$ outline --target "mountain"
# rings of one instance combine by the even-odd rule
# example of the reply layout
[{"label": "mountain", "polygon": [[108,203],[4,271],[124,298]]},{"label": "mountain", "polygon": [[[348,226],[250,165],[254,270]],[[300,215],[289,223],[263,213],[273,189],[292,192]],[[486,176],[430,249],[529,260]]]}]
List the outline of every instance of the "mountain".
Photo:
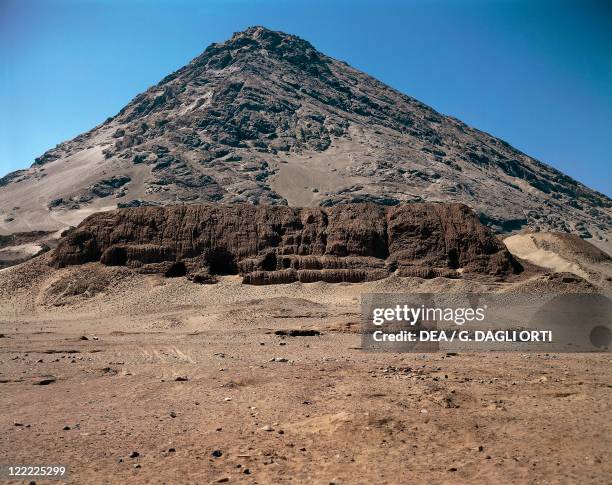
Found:
[{"label": "mountain", "polygon": [[16,171],[0,179],[0,233],[56,229],[75,224],[91,213],[112,208],[208,202],[274,204],[297,206],[331,206],[339,203],[372,202],[391,206],[404,201],[424,202],[441,201],[466,203],[478,213],[482,221],[502,233],[525,228],[571,232],[582,236],[605,238],[612,227],[612,200],[519,151],[503,141],[438,112],[342,62],[318,52],[310,43],[295,36],[253,26],[221,44],[212,44],[200,56],[132,100],[118,114],[89,131],[42,154],[29,169]]}]

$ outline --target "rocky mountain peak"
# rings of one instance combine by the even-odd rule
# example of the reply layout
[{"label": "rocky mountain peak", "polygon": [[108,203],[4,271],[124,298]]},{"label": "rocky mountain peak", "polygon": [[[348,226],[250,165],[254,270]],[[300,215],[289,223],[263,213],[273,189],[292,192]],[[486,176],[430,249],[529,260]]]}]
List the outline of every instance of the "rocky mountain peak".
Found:
[{"label": "rocky mountain peak", "polygon": [[281,55],[289,53],[297,54],[302,53],[306,55],[320,55],[312,45],[311,43],[297,36],[278,31],[274,31],[261,26],[254,26],[248,28],[243,31],[234,33],[232,37],[227,41],[222,44],[212,44],[232,51],[245,50],[254,50],[261,49]]},{"label": "rocky mountain peak", "polygon": [[187,75],[192,79],[207,70],[235,72],[239,70],[246,70],[252,73],[259,72],[267,62],[274,61],[286,62],[288,67],[292,66],[311,75],[319,75],[324,72],[329,73],[324,67],[326,62],[331,60],[319,52],[307,41],[296,36],[277,31],[273,31],[261,26],[255,26],[234,34],[230,39],[221,43],[214,43],[207,47],[204,52],[183,68],[163,80],[161,84],[175,79],[177,75]]}]

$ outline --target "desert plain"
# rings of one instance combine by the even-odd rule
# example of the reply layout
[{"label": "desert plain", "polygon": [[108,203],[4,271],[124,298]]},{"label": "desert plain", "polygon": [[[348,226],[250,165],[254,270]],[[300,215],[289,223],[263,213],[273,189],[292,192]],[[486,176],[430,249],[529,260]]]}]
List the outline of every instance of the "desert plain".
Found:
[{"label": "desert plain", "polygon": [[612,358],[609,353],[571,354],[517,353],[376,353],[360,350],[360,295],[375,292],[539,292],[592,291],[592,285],[553,273],[539,274],[514,283],[390,277],[369,283],[299,283],[259,286],[243,285],[239,276],[222,276],[216,285],[199,285],[182,278],[137,274],[127,267],[107,267],[94,263],[57,269],[48,266],[49,253],[0,272],[0,405],[0,450],[5,464],[65,464],[70,471],[66,483],[322,483],[609,483],[612,476],[610,406]]}]

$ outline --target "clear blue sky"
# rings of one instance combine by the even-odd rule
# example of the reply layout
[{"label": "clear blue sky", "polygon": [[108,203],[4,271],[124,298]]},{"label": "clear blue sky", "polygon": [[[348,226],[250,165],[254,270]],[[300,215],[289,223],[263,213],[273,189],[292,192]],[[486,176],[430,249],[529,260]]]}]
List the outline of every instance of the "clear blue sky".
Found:
[{"label": "clear blue sky", "polygon": [[341,59],[443,112],[494,135],[600,191],[612,196],[612,1],[515,0],[328,1],[234,0],[201,1],[173,0],[0,0],[0,175],[30,165],[34,158],[59,142],[71,138],[110,117],[136,95],[197,55],[212,42],[225,40],[234,32],[255,24],[299,35],[330,56]]}]

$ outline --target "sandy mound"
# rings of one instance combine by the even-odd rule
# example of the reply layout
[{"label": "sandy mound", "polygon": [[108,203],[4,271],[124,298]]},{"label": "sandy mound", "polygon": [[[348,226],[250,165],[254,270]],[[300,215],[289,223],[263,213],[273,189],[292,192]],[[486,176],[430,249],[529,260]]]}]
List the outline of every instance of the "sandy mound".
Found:
[{"label": "sandy mound", "polygon": [[571,273],[607,290],[612,289],[612,258],[591,243],[585,241],[579,237],[571,234],[557,233],[543,233],[535,233],[517,234],[504,239],[505,244],[512,254],[531,263],[550,270],[555,273]]},{"label": "sandy mound", "polygon": [[51,232],[45,231],[32,231],[28,232],[17,232],[10,235],[0,235],[0,269],[20,264],[55,247],[62,231]]},{"label": "sandy mound", "polygon": [[124,268],[116,269],[110,269],[102,265],[83,265],[77,272],[72,268],[55,272],[45,283],[39,297],[39,304],[46,305],[61,306],[97,296],[104,296],[108,290],[113,289],[131,276],[132,272]]}]

